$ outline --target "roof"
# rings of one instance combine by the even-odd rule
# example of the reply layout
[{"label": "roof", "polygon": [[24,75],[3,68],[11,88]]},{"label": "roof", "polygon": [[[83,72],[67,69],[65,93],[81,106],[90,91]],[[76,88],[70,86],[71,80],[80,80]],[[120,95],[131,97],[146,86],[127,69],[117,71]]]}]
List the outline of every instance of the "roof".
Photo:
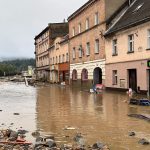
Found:
[{"label": "roof", "polygon": [[36,35],[34,39],[36,40],[38,38],[47,31],[49,30],[49,26],[48,26],[43,30],[37,35]]},{"label": "roof", "polygon": [[134,26],[141,24],[145,22],[150,21],[150,0],[135,0],[135,2],[129,6],[125,13],[123,15],[118,21],[119,22],[117,22],[107,30],[105,36],[109,35],[110,34],[114,33],[121,30],[127,29]]},{"label": "roof", "polygon": [[97,1],[99,0],[90,0],[78,9],[71,15],[68,17],[68,21],[72,20],[74,18],[81,13],[86,9],[92,4]]},{"label": "roof", "polygon": [[[67,35],[69,31],[68,22],[63,22],[61,23],[49,23],[48,26],[37,35],[35,36],[35,40],[41,36],[42,35],[49,30],[52,30],[54,35],[54,33],[55,33],[59,34],[57,33],[62,34],[63,37],[66,33]],[[54,36],[53,38],[55,38]]]}]

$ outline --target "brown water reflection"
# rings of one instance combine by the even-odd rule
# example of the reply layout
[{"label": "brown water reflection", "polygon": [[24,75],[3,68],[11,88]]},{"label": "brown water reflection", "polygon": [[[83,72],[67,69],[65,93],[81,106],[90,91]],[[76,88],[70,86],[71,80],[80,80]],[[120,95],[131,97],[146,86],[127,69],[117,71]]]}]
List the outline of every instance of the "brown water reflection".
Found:
[{"label": "brown water reflection", "polygon": [[[78,89],[72,89],[68,87],[62,87],[57,85],[53,85],[46,87],[27,87],[23,84],[9,83],[0,83],[0,107],[3,111],[0,114],[0,128],[4,129],[9,127],[11,123],[15,124],[10,128],[18,128],[23,127],[23,129],[29,130],[28,139],[30,140],[34,140],[31,135],[31,132],[37,129],[42,131],[43,134],[48,134],[50,133],[56,135],[56,141],[62,143],[69,143],[73,141],[74,135],[78,132],[82,133],[85,139],[86,144],[92,144],[98,141],[101,141],[109,145],[111,150],[149,150],[150,146],[143,146],[138,144],[138,140],[143,137],[150,140],[150,123],[143,120],[140,120],[128,117],[127,114],[134,113],[150,114],[150,107],[146,107],[130,106],[125,102],[128,98],[126,94],[121,93],[105,92],[99,95],[91,94],[87,92],[82,92]],[[128,134],[129,131],[134,131],[137,133],[136,137],[129,137]],[[76,130],[64,130],[65,126],[71,126],[76,128]],[[18,116],[14,116],[13,113],[16,112],[21,114]]]},{"label": "brown water reflection", "polygon": [[[112,150],[145,150],[149,150],[150,148],[149,146],[142,146],[138,144],[139,138],[145,137],[150,140],[150,123],[140,120],[128,117],[127,114],[134,113],[143,113],[150,114],[150,110],[149,107],[144,107],[130,106],[126,103],[124,101],[128,99],[127,95],[122,93],[113,93],[109,92],[98,95],[87,93],[89,92],[82,92],[77,89],[71,89],[67,87],[62,87],[54,85],[48,87],[38,88],[37,93],[37,109],[36,107],[37,115],[37,128],[43,131],[43,133],[53,133],[57,138],[57,142],[69,142],[72,140],[72,136],[77,132],[79,132],[83,134],[86,140],[86,144],[91,144],[97,141],[101,141],[109,145]],[[62,129],[66,126],[72,126],[78,129],[77,130],[67,131]],[[137,132],[137,136],[133,138],[129,137],[128,134],[129,131],[133,131]],[[64,138],[69,135],[71,137],[70,139]]]}]

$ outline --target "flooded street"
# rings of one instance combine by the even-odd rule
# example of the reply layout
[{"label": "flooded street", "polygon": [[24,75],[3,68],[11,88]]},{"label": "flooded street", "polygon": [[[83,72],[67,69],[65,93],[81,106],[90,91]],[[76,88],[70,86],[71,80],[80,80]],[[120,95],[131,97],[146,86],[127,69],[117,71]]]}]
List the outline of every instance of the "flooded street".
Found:
[{"label": "flooded street", "polygon": [[[68,87],[63,87],[56,85],[51,85],[46,87],[42,86],[38,87],[27,87],[23,84],[11,83],[0,83],[0,108],[3,112],[0,112],[0,119],[1,129],[5,129],[9,127],[15,129],[20,127],[29,131],[28,136],[28,140],[34,141],[34,138],[30,135],[33,131],[37,130],[45,134],[54,134],[56,138],[56,143],[72,143],[74,135],[78,132],[82,134],[85,140],[86,145],[91,145],[96,142],[100,141],[108,145],[111,150],[150,150],[150,145],[146,146],[138,144],[139,138],[145,138],[150,140],[150,123],[143,120],[128,117],[127,114],[135,113],[140,114],[150,114],[150,107],[130,106],[125,102],[129,97],[124,93],[109,92],[105,92],[99,95],[91,94],[87,92],[82,92],[78,89],[72,89]],[[128,132],[133,131],[136,133],[136,137],[129,137]],[[75,130],[65,130],[63,129],[68,126],[75,127]],[[15,117],[14,113],[19,113],[21,114]],[[12,122],[15,125],[11,125]]]}]

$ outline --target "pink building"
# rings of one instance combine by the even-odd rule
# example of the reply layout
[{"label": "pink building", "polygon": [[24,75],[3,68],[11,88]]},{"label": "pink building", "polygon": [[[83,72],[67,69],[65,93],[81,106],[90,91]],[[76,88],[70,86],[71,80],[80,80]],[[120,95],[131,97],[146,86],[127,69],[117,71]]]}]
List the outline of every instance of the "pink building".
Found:
[{"label": "pink building", "polygon": [[137,92],[142,93],[150,92],[150,62],[149,64],[150,56],[150,1],[146,0],[130,0],[118,13],[114,18],[111,18],[110,25],[105,35],[106,41],[105,39],[106,59],[106,87],[113,89],[126,90],[130,88]]}]

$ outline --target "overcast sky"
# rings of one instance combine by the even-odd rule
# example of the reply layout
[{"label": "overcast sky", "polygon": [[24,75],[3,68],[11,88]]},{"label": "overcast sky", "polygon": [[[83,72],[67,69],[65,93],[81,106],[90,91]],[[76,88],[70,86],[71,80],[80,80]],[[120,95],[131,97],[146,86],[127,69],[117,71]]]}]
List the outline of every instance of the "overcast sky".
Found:
[{"label": "overcast sky", "polygon": [[28,58],[34,57],[34,37],[45,28],[48,24],[48,23],[55,22],[61,22],[65,19],[86,2],[88,1],[86,0],[0,0],[0,57],[30,57]]}]

